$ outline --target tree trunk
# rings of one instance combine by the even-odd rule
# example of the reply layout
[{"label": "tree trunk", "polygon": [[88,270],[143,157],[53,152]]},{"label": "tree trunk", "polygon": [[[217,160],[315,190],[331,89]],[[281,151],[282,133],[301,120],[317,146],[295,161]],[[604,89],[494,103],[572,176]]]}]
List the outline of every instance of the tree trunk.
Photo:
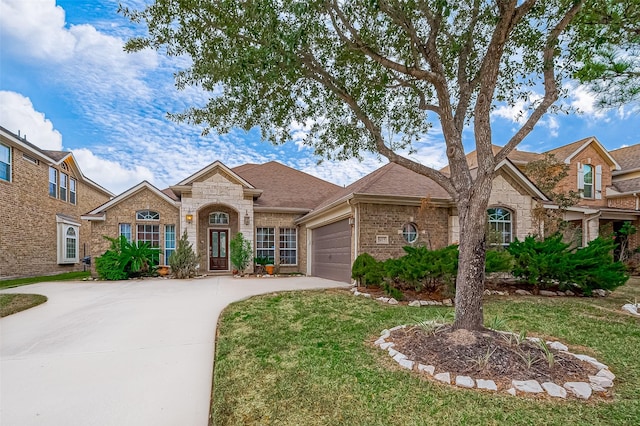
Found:
[{"label": "tree trunk", "polygon": [[467,199],[461,199],[458,203],[458,208],[460,228],[459,249],[459,261],[456,285],[455,308],[455,321],[453,327],[457,329],[480,330],[484,328],[482,299],[483,295],[485,278],[486,226],[487,219],[486,212],[493,179],[489,178],[482,182],[474,181],[473,195]]}]

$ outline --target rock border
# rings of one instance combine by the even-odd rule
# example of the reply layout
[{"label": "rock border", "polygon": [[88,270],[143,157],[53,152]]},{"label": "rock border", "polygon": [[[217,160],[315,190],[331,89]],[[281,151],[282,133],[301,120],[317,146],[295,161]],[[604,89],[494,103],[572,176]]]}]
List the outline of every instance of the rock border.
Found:
[{"label": "rock border", "polygon": [[[503,391],[514,396],[520,394],[538,394],[545,393],[551,397],[564,399],[571,395],[578,399],[588,400],[594,392],[605,392],[613,387],[615,376],[609,369],[607,365],[601,363],[594,358],[586,355],[569,352],[567,346],[558,341],[546,341],[548,346],[563,353],[571,355],[596,367],[600,371],[594,376],[589,375],[589,382],[566,382],[561,385],[551,382],[540,383],[535,380],[527,380],[523,381],[511,380],[512,387]],[[393,331],[406,328],[406,324],[383,330],[374,345],[385,351],[403,368],[423,374],[440,382],[464,388],[472,388],[495,392],[499,391],[497,384],[493,380],[466,376],[454,376],[449,372],[436,372],[435,366],[427,365],[411,360],[405,355],[394,349],[395,343],[389,340]],[[535,341],[540,339],[535,337],[528,337],[527,340]],[[501,333],[516,334],[511,332],[497,331]]]},{"label": "rock border", "polygon": [[631,314],[636,316],[640,316],[640,303],[629,303],[622,306],[622,310],[623,310]]}]

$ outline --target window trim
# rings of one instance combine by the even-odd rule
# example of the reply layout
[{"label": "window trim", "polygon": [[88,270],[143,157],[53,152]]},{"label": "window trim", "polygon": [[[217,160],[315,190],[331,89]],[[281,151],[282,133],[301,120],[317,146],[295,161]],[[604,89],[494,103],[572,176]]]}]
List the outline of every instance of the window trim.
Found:
[{"label": "window trim", "polygon": [[[287,227],[282,227],[284,228],[279,228],[279,239],[278,250],[279,248],[278,256],[280,260],[280,266],[298,266],[298,231],[296,227],[291,228]],[[283,260],[284,258],[282,253],[285,251],[293,252],[294,263],[284,263]],[[283,240],[283,237],[288,237],[293,236],[293,241],[294,247],[287,247],[286,243],[291,241]],[[286,231],[293,231],[293,234],[287,234]],[[283,247],[283,243],[285,244]],[[292,256],[288,256],[289,258]]]},{"label": "window trim", "polygon": [[[513,209],[502,206],[492,206],[487,208],[486,215],[487,213],[487,226],[488,231],[492,231],[498,233],[500,236],[500,242],[494,243],[490,243],[491,246],[499,246],[506,247],[514,240],[513,235],[514,237],[515,212]],[[491,210],[495,211],[500,210],[507,212],[509,216],[509,220],[497,219],[492,220],[490,212]],[[505,242],[505,236],[506,234],[504,230],[492,229],[492,224],[509,224],[508,241],[509,242]]]},{"label": "window trim", "polygon": [[62,201],[66,202],[68,199],[68,194],[67,194],[69,183],[68,185],[69,179],[69,175],[65,173],[61,172],[59,174],[59,196],[58,198]]},{"label": "window trim", "polygon": [[78,204],[77,203],[77,181],[74,177],[69,177],[69,202],[74,205]]},{"label": "window trim", "polygon": [[[418,228],[416,224],[412,222],[408,222],[402,225],[401,234],[404,241],[409,244],[413,244],[417,242],[419,238],[419,232]],[[414,229],[410,233],[407,229],[410,227]],[[413,235],[415,237],[414,238],[410,240],[409,235]]]},{"label": "window trim", "polygon": [[[127,241],[130,242],[132,241],[132,224],[130,223],[119,223],[118,226],[118,236],[124,236]],[[128,227],[128,237],[126,231],[123,231],[123,227]]]},{"label": "window trim", "polygon": [[[169,258],[171,254],[175,251],[177,247],[176,234],[176,224],[165,224],[164,227],[164,265],[169,265]],[[168,238],[170,234],[169,233],[169,228],[173,228],[172,233],[173,237],[172,239]],[[171,241],[173,243],[172,247],[168,246]]]},{"label": "window trim", "polygon": [[[265,257],[271,259],[274,265],[276,259],[275,236],[275,227],[256,227],[256,257]],[[268,237],[271,236],[270,240],[269,238],[261,240],[258,238],[265,235]],[[258,230],[267,230],[266,234],[261,234]],[[273,244],[269,247],[266,247],[263,245],[271,243]],[[270,256],[265,254],[269,253],[270,252],[273,254]]]},{"label": "window trim", "polygon": [[136,220],[139,221],[158,221],[160,220],[160,216],[159,212],[152,210],[148,209],[144,209],[146,210],[140,210],[136,211]]},{"label": "window trim", "polygon": [[[151,249],[158,252],[154,256],[153,261],[153,265],[158,265],[160,261],[161,245],[161,240],[160,223],[136,223],[136,243],[145,242],[149,243]],[[140,236],[141,233],[145,236],[148,234],[151,235],[151,239],[141,239]],[[153,236],[157,234],[157,245],[154,244]],[[151,227],[152,231],[147,231],[145,227]],[[142,232],[140,231],[140,227],[144,227]],[[157,231],[153,230],[157,227]]]},{"label": "window trim", "polygon": [[220,211],[216,211],[209,214],[209,225],[229,225],[229,222],[230,218],[228,213]]},{"label": "window trim", "polygon": [[55,168],[50,166],[49,169],[49,196],[53,198],[58,198],[58,170]]},{"label": "window trim", "polygon": [[11,182],[12,182],[13,175],[12,170],[12,147],[4,144],[0,144],[0,147],[4,147],[7,148],[8,156],[8,163],[3,162],[5,161],[0,161],[0,164],[2,164],[6,166],[7,170],[7,179],[3,178],[0,178],[0,181]]},{"label": "window trim", "polygon": [[[57,229],[57,264],[74,264],[79,263],[80,233],[79,231],[80,223],[76,222],[72,219],[61,215],[56,215]],[[74,257],[69,257],[69,246],[68,231],[72,228],[75,235]]]}]

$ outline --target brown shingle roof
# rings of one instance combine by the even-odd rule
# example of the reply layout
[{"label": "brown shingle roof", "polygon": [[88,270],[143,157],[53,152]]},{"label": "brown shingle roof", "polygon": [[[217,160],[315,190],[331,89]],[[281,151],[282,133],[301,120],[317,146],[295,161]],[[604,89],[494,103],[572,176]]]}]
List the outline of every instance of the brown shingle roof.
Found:
[{"label": "brown shingle roof", "polygon": [[412,171],[395,163],[389,163],[367,175],[350,185],[334,194],[320,203],[315,210],[319,210],[339,200],[352,194],[383,196],[414,197],[422,198],[427,197],[438,199],[450,199],[449,194],[439,185],[433,180]]},{"label": "brown shingle roof", "polygon": [[166,188],[160,191],[170,198],[176,201],[180,201],[180,199],[176,194],[171,188]]},{"label": "brown shingle roof", "polygon": [[52,159],[57,162],[61,161],[63,159],[71,153],[69,152],[62,151],[44,150],[40,150],[43,152]]},{"label": "brown shingle roof", "polygon": [[[508,156],[508,159],[515,164],[525,164],[542,158],[542,154],[514,149]],[[475,150],[466,155],[467,162],[471,169],[477,168],[478,164],[477,159],[477,151]],[[494,157],[502,148],[502,146],[492,145],[492,150]],[[449,173],[449,166],[446,166],[439,171],[445,173]]]},{"label": "brown shingle roof", "polygon": [[617,180],[613,182],[613,186],[620,192],[624,193],[633,192],[640,192],[640,177],[638,178],[629,179],[623,180]]},{"label": "brown shingle roof", "polygon": [[640,144],[630,146],[610,151],[610,153],[615,159],[621,167],[623,171],[627,170],[631,170],[640,168]]},{"label": "brown shingle roof", "polygon": [[553,154],[558,161],[564,161],[568,157],[589,140],[594,137],[588,137],[583,139],[582,139],[572,143],[550,150],[545,153],[549,154]]},{"label": "brown shingle roof", "polygon": [[322,200],[339,191],[341,187],[274,161],[263,164],[247,164],[232,168],[232,171],[263,192],[253,205],[256,207],[291,208],[312,209]]}]

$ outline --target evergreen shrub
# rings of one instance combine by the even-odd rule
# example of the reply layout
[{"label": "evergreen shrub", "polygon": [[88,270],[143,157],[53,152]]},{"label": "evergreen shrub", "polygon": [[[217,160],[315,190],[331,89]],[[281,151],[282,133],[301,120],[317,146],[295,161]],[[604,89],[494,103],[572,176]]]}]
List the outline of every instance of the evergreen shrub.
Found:
[{"label": "evergreen shrub", "polygon": [[369,285],[379,285],[383,280],[383,264],[379,262],[368,253],[361,253],[355,260],[352,267],[352,273],[351,277],[357,281],[359,285],[363,285],[366,287]]},{"label": "evergreen shrub", "polygon": [[250,263],[252,256],[251,242],[245,238],[241,232],[238,232],[230,241],[230,260],[233,266],[242,274],[249,264]]},{"label": "evergreen shrub", "polygon": [[197,259],[196,255],[192,247],[192,245],[188,240],[187,230],[185,230],[177,244],[176,250],[170,255],[168,261],[175,278],[182,279],[193,277],[196,273]]}]

